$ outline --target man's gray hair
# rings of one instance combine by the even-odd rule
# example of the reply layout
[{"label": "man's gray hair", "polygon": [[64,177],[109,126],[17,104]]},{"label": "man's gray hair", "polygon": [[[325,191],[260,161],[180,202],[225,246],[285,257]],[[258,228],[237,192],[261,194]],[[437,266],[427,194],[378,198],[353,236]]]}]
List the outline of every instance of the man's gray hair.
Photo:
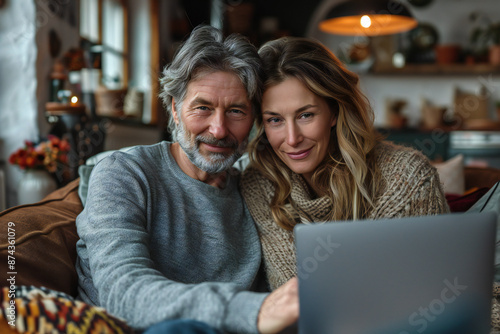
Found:
[{"label": "man's gray hair", "polygon": [[256,48],[243,36],[235,34],[230,35],[225,40],[221,31],[210,26],[198,26],[192,32],[190,36],[179,49],[171,63],[164,68],[160,81],[161,89],[160,96],[169,115],[168,128],[175,141],[177,136],[176,125],[173,118],[172,109],[172,99],[175,100],[177,113],[180,113],[181,105],[186,95],[188,83],[199,74],[205,71],[220,71],[231,72],[237,75],[246,89],[249,98],[252,103],[254,115],[260,106],[262,95],[262,64]]}]

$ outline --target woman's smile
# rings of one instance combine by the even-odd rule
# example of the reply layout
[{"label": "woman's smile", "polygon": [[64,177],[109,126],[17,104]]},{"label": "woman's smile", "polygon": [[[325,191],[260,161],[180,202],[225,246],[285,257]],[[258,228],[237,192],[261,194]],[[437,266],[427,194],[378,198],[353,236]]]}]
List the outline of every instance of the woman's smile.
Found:
[{"label": "woman's smile", "polygon": [[303,150],[296,152],[286,152],[286,153],[290,158],[294,160],[298,160],[305,159],[311,153],[312,149],[312,148],[304,150]]}]

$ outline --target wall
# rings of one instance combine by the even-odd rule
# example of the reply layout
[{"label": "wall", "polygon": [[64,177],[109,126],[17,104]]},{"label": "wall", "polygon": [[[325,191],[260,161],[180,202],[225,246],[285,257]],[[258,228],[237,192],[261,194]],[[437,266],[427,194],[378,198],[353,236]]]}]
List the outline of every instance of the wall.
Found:
[{"label": "wall", "polygon": [[[271,1],[267,0],[254,0],[256,5],[255,12],[258,16],[259,19],[266,17],[276,17],[279,21],[279,29],[286,31],[290,34],[296,36],[305,36],[308,21],[317,7],[321,2],[321,0],[309,0],[305,1],[301,0],[296,0],[292,1],[288,0],[275,0]],[[243,0],[236,1],[234,0],[231,2],[236,5]],[[256,29],[260,28],[260,22],[256,22]]]},{"label": "wall", "polygon": [[[78,15],[79,11],[77,5],[78,1],[70,0],[46,1],[48,0],[36,0],[37,9],[36,20],[37,28],[36,39],[36,43],[38,51],[36,64],[38,85],[36,95],[39,102],[38,109],[38,116],[37,120],[41,135],[46,135],[51,128],[45,117],[45,101],[48,101],[50,92],[50,74],[55,61],[61,58],[69,49],[79,47],[79,42]],[[60,42],[60,47],[58,52],[52,56],[49,49],[50,42],[49,35],[51,30],[56,32]]]},{"label": "wall", "polygon": [[36,84],[36,69],[35,65],[37,54],[37,47],[35,42],[36,27],[35,23],[36,12],[34,0],[7,0],[6,4],[0,11],[0,141],[0,165],[2,160],[6,171],[7,197],[7,206],[14,205],[16,200],[16,189],[21,173],[17,167],[6,164],[8,157],[14,150],[23,145],[23,141],[27,139],[34,140],[38,136],[37,117]]},{"label": "wall", "polygon": [[[451,111],[454,87],[477,93],[483,83],[490,94],[490,113],[494,115],[493,102],[500,99],[500,75],[455,75],[451,76],[441,75],[395,75],[375,75],[367,73],[361,73],[361,86],[371,101],[376,115],[375,124],[382,126],[386,124],[385,111],[386,99],[402,98],[408,101],[408,105],[405,111],[409,119],[409,125],[417,125],[420,119],[421,98],[426,98],[434,104],[449,106]],[[444,44],[451,43],[457,43],[466,46],[472,26],[468,18],[470,13],[477,11],[487,14],[493,22],[500,21],[500,2],[496,0],[434,0],[431,4],[424,8],[409,7],[415,17],[421,22],[428,22],[434,25],[439,34],[439,42]],[[307,35],[319,39],[333,51],[338,54],[340,48],[345,47],[356,40],[356,38],[330,35],[320,32],[317,28],[317,24],[326,13],[337,4],[343,2],[342,0],[324,0],[317,9],[310,20]]]}]

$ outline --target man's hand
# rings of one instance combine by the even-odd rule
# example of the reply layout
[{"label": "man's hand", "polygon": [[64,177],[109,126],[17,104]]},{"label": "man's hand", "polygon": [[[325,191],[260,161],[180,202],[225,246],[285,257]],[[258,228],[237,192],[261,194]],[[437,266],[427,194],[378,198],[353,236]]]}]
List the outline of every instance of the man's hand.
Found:
[{"label": "man's hand", "polygon": [[258,329],[260,333],[267,334],[276,333],[295,323],[298,319],[299,313],[298,284],[297,277],[291,279],[286,283],[271,293],[264,301],[259,312],[257,323]]}]

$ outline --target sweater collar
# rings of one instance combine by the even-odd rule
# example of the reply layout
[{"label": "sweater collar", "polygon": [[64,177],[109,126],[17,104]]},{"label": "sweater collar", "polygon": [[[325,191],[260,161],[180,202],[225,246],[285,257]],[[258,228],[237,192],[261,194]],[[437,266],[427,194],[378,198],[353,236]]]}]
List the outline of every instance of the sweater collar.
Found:
[{"label": "sweater collar", "polygon": [[291,196],[296,205],[295,210],[300,213],[300,223],[322,222],[328,220],[328,215],[333,208],[333,204],[330,198],[326,196],[315,198],[311,192],[306,182],[303,177],[295,173],[292,173],[292,187]]}]

